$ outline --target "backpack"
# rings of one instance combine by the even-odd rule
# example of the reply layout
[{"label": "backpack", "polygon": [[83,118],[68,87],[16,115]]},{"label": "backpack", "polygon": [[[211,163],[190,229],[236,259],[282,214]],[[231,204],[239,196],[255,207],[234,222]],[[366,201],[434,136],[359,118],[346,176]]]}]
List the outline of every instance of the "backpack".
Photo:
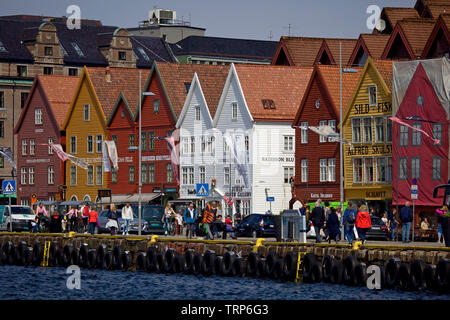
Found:
[{"label": "backpack", "polygon": [[354,212],[355,211],[350,211],[350,212],[347,217],[347,223],[352,225],[355,224],[356,220],[356,218]]}]

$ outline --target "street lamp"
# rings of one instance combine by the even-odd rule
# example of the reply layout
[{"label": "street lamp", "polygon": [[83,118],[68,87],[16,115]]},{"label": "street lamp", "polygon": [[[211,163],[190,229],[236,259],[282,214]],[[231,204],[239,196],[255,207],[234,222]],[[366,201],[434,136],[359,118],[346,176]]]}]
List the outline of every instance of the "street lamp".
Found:
[{"label": "street lamp", "polygon": [[139,166],[138,171],[139,179],[138,194],[139,192],[138,199],[138,217],[139,221],[138,226],[138,235],[140,236],[142,233],[142,211],[141,213],[142,208],[141,201],[142,203],[141,197],[142,199],[142,170],[141,163],[142,159],[141,155],[142,149],[142,133],[141,135],[142,126],[141,121],[142,121],[141,117],[142,97],[145,96],[152,96],[156,95],[152,92],[142,92],[141,89],[141,71],[139,71],[139,137],[138,158],[139,156],[138,164]]}]

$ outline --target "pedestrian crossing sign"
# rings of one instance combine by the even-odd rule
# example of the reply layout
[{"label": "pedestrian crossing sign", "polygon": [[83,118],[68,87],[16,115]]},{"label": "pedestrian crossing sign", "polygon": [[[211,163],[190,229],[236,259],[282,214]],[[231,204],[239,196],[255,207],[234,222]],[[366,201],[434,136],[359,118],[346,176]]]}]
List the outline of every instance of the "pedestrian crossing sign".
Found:
[{"label": "pedestrian crossing sign", "polygon": [[206,182],[205,184],[197,184],[196,187],[196,195],[202,197],[208,197],[209,195],[209,186]]},{"label": "pedestrian crossing sign", "polygon": [[3,194],[15,194],[16,192],[16,185],[15,180],[4,180],[2,183],[2,188]]}]

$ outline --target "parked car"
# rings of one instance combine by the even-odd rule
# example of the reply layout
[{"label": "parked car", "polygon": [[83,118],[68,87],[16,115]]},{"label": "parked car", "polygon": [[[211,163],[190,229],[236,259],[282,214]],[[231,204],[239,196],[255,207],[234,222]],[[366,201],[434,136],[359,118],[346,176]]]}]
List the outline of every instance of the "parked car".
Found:
[{"label": "parked car", "polygon": [[35,215],[31,207],[27,206],[15,205],[11,205],[11,212],[9,206],[5,206],[2,212],[0,212],[0,230],[10,231],[12,225],[12,231],[31,231],[32,227],[31,228],[31,224],[35,219]]},{"label": "parked car", "polygon": [[371,216],[372,227],[369,229],[366,235],[367,240],[368,239],[380,239],[388,241],[390,238],[390,233],[387,226],[386,225],[382,220],[380,217],[375,216]]},{"label": "parked car", "polygon": [[[105,227],[108,221],[107,215],[109,211],[107,209],[101,211],[98,217],[98,225],[101,227],[97,227],[97,233],[101,234],[102,233],[110,233],[111,231],[109,227]],[[133,219],[130,223],[129,232],[132,233],[138,233],[139,229],[139,221],[137,213],[137,208],[135,212],[133,209]],[[124,220],[120,217],[121,213],[121,209],[118,209],[117,212],[119,216],[118,221],[119,230],[116,232],[122,233],[124,229]],[[148,223],[142,218],[142,233],[148,233]]]},{"label": "parked car", "polygon": [[247,237],[251,237],[255,238],[264,236],[276,237],[276,232],[274,223],[273,216],[268,214],[251,214],[244,218],[240,223],[236,225],[236,232],[238,237],[242,236]]}]

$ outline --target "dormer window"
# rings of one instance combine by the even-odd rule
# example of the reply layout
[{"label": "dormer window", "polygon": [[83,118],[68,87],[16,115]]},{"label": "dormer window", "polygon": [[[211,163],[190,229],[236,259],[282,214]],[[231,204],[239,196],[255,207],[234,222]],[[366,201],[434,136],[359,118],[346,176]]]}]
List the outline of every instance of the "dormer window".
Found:
[{"label": "dormer window", "polygon": [[123,60],[122,61],[126,60],[126,52],[124,51],[119,51],[118,54],[119,60]]},{"label": "dormer window", "polygon": [[7,52],[7,50],[3,44],[1,40],[0,42],[0,52]]},{"label": "dormer window", "polygon": [[145,51],[142,47],[138,47],[138,50],[139,52],[143,57],[146,61],[150,61],[150,59]]},{"label": "dormer window", "polygon": [[84,56],[84,54],[80,48],[77,43],[73,42],[71,44],[72,46],[75,50],[79,56]]},{"label": "dormer window", "polygon": [[60,49],[64,56],[67,56],[68,54],[64,47],[60,44],[60,46],[59,44]]},{"label": "dormer window", "polygon": [[44,54],[47,56],[53,56],[53,48],[51,47],[45,47],[44,50]]},{"label": "dormer window", "polygon": [[275,109],[275,105],[273,100],[269,99],[263,99],[262,102],[264,109]]},{"label": "dormer window", "polygon": [[369,101],[369,105],[372,106],[376,106],[377,104],[377,87],[375,86],[368,86]]}]

